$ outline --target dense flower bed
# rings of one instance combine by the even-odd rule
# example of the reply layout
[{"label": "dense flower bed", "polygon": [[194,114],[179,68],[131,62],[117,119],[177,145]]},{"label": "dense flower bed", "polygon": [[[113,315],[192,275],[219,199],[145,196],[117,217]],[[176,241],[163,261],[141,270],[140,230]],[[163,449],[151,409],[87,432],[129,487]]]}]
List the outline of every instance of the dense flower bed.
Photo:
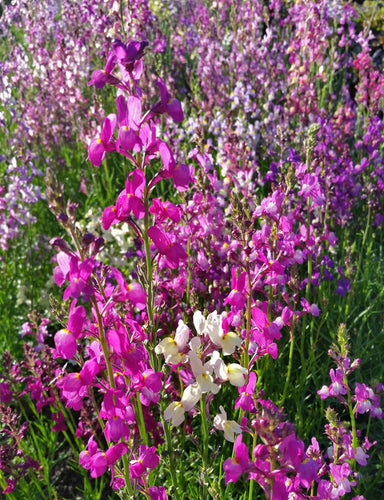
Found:
[{"label": "dense flower bed", "polygon": [[[355,500],[365,498],[360,474],[376,438],[370,434],[371,420],[383,419],[380,398],[384,388],[380,380],[367,381],[363,358],[349,332],[353,295],[364,262],[356,255],[350,235],[362,233],[362,248],[384,221],[383,132],[384,76],[371,54],[372,33],[359,20],[351,4],[334,1],[187,1],[164,4],[146,1],[110,3],[64,2],[11,2],[2,13],[9,26],[1,34],[11,39],[3,64],[2,125],[9,133],[9,151],[2,156],[5,177],[0,191],[3,263],[25,224],[39,223],[39,211],[32,215],[31,208],[42,197],[58,223],[50,240],[54,265],[50,313],[33,311],[22,327],[22,336],[30,339],[21,361],[5,350],[0,382],[1,419],[6,442],[1,449],[1,484],[6,494],[22,491],[24,474],[30,474],[44,495],[57,495],[47,476],[41,481],[41,459],[31,457],[24,445],[36,435],[34,419],[68,447],[93,480],[110,473],[110,485],[121,498],[202,498],[337,499],[351,493]],[[82,140],[85,147],[80,169],[69,168],[70,152]],[[72,178],[80,187],[76,200],[68,199],[67,190]],[[339,304],[338,322],[328,328],[333,302]],[[37,185],[44,169],[44,196]],[[32,419],[25,409],[25,399],[34,413]],[[87,198],[89,213],[80,204]]]}]

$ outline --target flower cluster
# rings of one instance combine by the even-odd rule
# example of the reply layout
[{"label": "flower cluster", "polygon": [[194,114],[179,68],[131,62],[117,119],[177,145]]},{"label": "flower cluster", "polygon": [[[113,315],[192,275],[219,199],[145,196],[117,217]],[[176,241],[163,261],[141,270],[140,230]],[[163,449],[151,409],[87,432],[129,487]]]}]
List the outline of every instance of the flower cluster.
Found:
[{"label": "flower cluster", "polygon": [[[322,330],[329,304],[322,294],[325,288],[349,310],[350,296],[363,259],[356,268],[350,263],[354,249],[343,246],[340,259],[338,243],[356,213],[360,214],[355,227],[361,229],[360,208],[367,221],[363,242],[372,223],[379,227],[383,218],[383,122],[378,103],[382,97],[382,77],[369,54],[370,33],[359,33],[352,6],[324,1],[272,2],[224,0],[212,6],[192,0],[169,5],[172,18],[152,31],[152,67],[144,64],[144,55],[151,50],[149,39],[119,35],[127,32],[148,33],[156,20],[149,6],[164,18],[155,2],[108,2],[109,18],[101,6],[88,2],[81,3],[81,27],[71,0],[60,4],[68,23],[52,3],[40,21],[52,38],[49,51],[32,18],[42,10],[35,2],[28,12],[12,2],[3,15],[18,25],[26,19],[32,65],[27,63],[23,81],[12,49],[5,66],[6,88],[2,96],[11,105],[16,98],[12,85],[20,85],[12,148],[18,148],[25,132],[31,145],[35,140],[47,146],[75,137],[68,116],[77,117],[77,135],[88,143],[88,160],[100,175],[106,174],[114,197],[100,207],[97,225],[85,229],[77,220],[78,203],[67,200],[56,168],[47,168],[45,176],[47,204],[65,234],[49,240],[55,251],[54,283],[62,291],[62,302],[51,297],[52,311],[59,325],[52,336],[48,333],[49,320],[34,311],[22,328],[22,336],[36,337],[37,346],[26,345],[22,364],[6,361],[8,373],[0,375],[0,399],[3,404],[17,404],[15,396],[28,396],[40,415],[52,413],[53,431],[75,435],[80,465],[95,479],[111,471],[111,487],[123,498],[141,494],[153,500],[185,496],[182,453],[173,446],[178,436],[198,449],[201,499],[220,495],[221,485],[211,479],[215,470],[213,444],[222,457],[225,487],[242,479],[251,494],[256,483],[270,500],[342,498],[358,485],[358,466],[366,465],[371,442],[356,428],[359,415],[382,418],[380,383],[350,382],[359,360],[351,361],[345,326],[340,327],[337,342],[329,352],[337,367],[330,370],[331,383],[317,391],[319,404],[332,396],[339,406],[326,411],[325,433],[332,445],[323,452],[323,442],[304,430],[303,407],[318,380],[314,373],[321,348],[330,344]],[[26,205],[41,196],[29,183],[40,172],[29,163],[30,172],[12,160],[14,179],[7,177],[6,187],[0,189],[0,214],[4,219],[3,249],[23,217],[11,194],[13,182]],[[14,417],[2,407],[8,433],[17,443],[4,450],[9,492],[14,488],[19,476],[13,465],[26,425],[18,428]],[[114,91],[115,110],[103,112],[95,100],[93,107],[85,94]],[[41,87],[37,100],[24,100],[24,89]],[[89,61],[100,55],[106,60],[101,69],[90,70]],[[112,164],[122,166],[125,182],[118,186]],[[159,27],[167,25],[169,29],[169,51],[163,51],[165,38]],[[152,470],[169,471],[170,478],[163,484]],[[96,229],[102,229],[110,241],[108,249]],[[115,38],[107,43],[104,37],[107,27]],[[38,465],[26,459],[22,471]],[[292,388],[301,395],[290,402]],[[66,38],[69,25],[77,36]],[[174,63],[161,65],[172,54]],[[108,251],[114,245],[118,260]]]}]

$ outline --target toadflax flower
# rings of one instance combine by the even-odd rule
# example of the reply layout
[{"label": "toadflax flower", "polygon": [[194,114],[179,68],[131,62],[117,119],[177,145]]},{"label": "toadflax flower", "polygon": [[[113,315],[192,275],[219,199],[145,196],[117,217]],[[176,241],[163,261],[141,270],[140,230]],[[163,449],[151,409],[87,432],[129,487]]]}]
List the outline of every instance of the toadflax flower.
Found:
[{"label": "toadflax flower", "polygon": [[236,432],[238,434],[242,432],[241,426],[236,422],[232,420],[227,420],[227,415],[223,407],[220,405],[220,414],[216,415],[214,419],[213,424],[215,428],[224,432],[224,438],[230,442],[234,442],[235,438],[234,437]]},{"label": "toadflax flower", "polygon": [[70,359],[75,355],[77,348],[77,344],[76,340],[80,337],[86,317],[86,312],[84,307],[80,305],[81,306],[74,307],[76,302],[75,299],[72,303],[67,325],[67,328],[60,330],[55,334],[54,339],[56,347],[56,355],[61,357],[64,359]]},{"label": "toadflax flower", "polygon": [[200,400],[202,393],[198,384],[196,382],[187,387],[184,392],[180,402],[175,401],[170,404],[166,409],[164,413],[164,420],[171,421],[172,425],[177,426],[183,422],[185,418],[185,412],[191,410],[196,404]]},{"label": "toadflax flower", "polygon": [[159,355],[159,354],[163,354],[167,364],[172,364],[176,365],[182,363],[186,360],[186,355],[182,352],[187,344],[189,337],[190,331],[188,327],[184,323],[181,319],[179,322],[174,339],[171,337],[165,337],[155,348],[155,353]]},{"label": "toadflax flower", "polygon": [[225,484],[228,484],[230,482],[235,482],[238,480],[242,473],[247,471],[249,467],[250,462],[249,458],[248,449],[246,445],[242,441],[242,433],[236,439],[234,447],[234,457],[226,459],[223,464],[223,468],[225,475]]}]

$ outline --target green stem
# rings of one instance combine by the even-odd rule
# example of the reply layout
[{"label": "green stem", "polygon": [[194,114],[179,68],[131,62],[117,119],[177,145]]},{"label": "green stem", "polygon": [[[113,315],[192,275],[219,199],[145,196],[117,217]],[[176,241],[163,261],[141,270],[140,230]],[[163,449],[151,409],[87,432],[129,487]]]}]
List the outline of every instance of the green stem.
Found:
[{"label": "green stem", "polygon": [[290,343],[289,359],[288,364],[287,374],[284,387],[283,394],[280,404],[282,406],[283,406],[287,393],[291,375],[292,369],[292,365],[294,346],[294,331],[296,319],[295,314],[294,312],[292,320],[292,325]]},{"label": "green stem", "polygon": [[189,236],[188,239],[187,253],[188,257],[188,277],[186,295],[187,299],[187,303],[189,306],[190,300],[190,291],[192,274],[191,265],[191,236]]},{"label": "green stem", "polygon": [[169,463],[169,468],[173,486],[179,494],[179,489],[175,466],[174,454],[171,436],[170,431],[170,426],[168,422],[163,417],[163,410],[162,412],[161,419],[164,431],[165,436],[168,455]]},{"label": "green stem", "polygon": [[[145,250],[146,262],[146,275],[147,297],[147,313],[148,315],[150,328],[154,327],[153,300],[152,277],[153,270],[151,256],[150,245],[148,233],[149,225],[149,193],[147,192],[147,188],[145,188],[144,197],[145,214],[144,219],[144,232],[143,237]],[[150,339],[151,343],[155,340],[152,338],[152,335],[156,332],[151,332],[152,334]]]},{"label": "green stem", "polygon": [[248,284],[247,312],[246,323],[246,329],[247,335],[242,358],[243,366],[248,368],[249,362],[249,355],[248,351],[250,342],[249,333],[251,326],[251,318],[252,296],[252,283],[250,271],[250,266],[248,260],[246,263],[246,269]]},{"label": "green stem", "polygon": [[[357,439],[357,435],[356,424],[355,413],[354,409],[352,405],[352,398],[351,393],[349,389],[347,389],[347,404],[351,421],[352,439],[352,446],[356,451],[358,442]],[[348,385],[347,377],[344,373],[343,377],[343,381],[346,388]]]},{"label": "green stem", "polygon": [[128,490],[129,498],[133,498],[133,492],[132,487],[130,483],[129,470],[129,464],[127,454],[125,453],[122,458],[123,460],[124,469],[124,473],[126,485],[126,489]]},{"label": "green stem", "polygon": [[[248,496],[248,500],[252,500],[253,498],[253,494],[254,480],[252,479],[250,479],[249,483]],[[257,434],[255,432],[253,435],[253,440],[252,449],[254,449],[256,445],[257,438]]]},{"label": "green stem", "polygon": [[141,438],[144,444],[148,446],[148,439],[147,432],[146,432],[144,419],[142,407],[140,400],[140,399],[139,391],[136,395],[136,409],[137,407],[136,415],[137,423],[138,425]]},{"label": "green stem", "polygon": [[109,358],[109,353],[106,339],[103,324],[103,319],[98,308],[98,305],[95,297],[90,297],[90,301],[94,309],[97,319],[97,325],[99,334],[99,338],[102,348],[106,363],[108,376],[109,381],[111,388],[115,389],[115,381],[114,381],[112,365]]},{"label": "green stem", "polygon": [[206,396],[207,395],[203,394],[200,403],[200,409],[202,428],[202,451],[203,473],[204,474],[203,481],[203,499],[206,499],[208,494],[206,481],[205,480],[205,475],[207,471],[208,465],[208,441],[209,435],[207,418],[206,411]]},{"label": "green stem", "polygon": [[361,247],[359,254],[359,258],[358,262],[351,285],[351,290],[348,297],[345,308],[345,312],[344,314],[346,318],[349,312],[350,304],[353,293],[354,287],[360,273],[361,266],[364,253],[364,250],[370,228],[371,207],[369,205],[368,211],[367,220],[362,242]]}]

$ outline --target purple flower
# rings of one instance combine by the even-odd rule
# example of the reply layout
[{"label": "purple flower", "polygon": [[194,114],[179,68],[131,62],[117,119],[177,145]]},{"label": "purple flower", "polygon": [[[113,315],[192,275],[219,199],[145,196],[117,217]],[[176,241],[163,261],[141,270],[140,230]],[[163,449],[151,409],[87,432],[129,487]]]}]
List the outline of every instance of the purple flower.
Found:
[{"label": "purple flower", "polygon": [[184,260],[187,258],[187,254],[181,245],[176,242],[174,244],[159,226],[151,226],[148,230],[148,236],[151,238],[160,254],[164,255],[167,264],[170,268],[175,269],[179,266],[179,259]]},{"label": "purple flower", "polygon": [[156,104],[152,109],[152,112],[162,114],[166,113],[170,115],[172,119],[176,122],[182,122],[184,118],[182,107],[180,102],[175,98],[172,99],[165,86],[164,82],[160,77],[155,84],[158,86],[160,93],[160,103]]},{"label": "purple flower", "polygon": [[139,445],[139,455],[137,460],[131,460],[129,468],[130,478],[134,479],[140,476],[145,472],[147,468],[153,469],[158,465],[159,461],[159,457],[156,453],[154,446],[150,447],[143,445]]},{"label": "purple flower", "polygon": [[86,312],[83,306],[73,307],[76,301],[73,301],[67,324],[67,328],[61,330],[56,333],[54,339],[56,347],[56,355],[66,359],[71,359],[76,354],[77,346],[76,340],[80,337],[86,316]]},{"label": "purple flower", "polygon": [[236,399],[235,406],[236,410],[239,406],[243,410],[247,410],[251,413],[255,407],[254,398],[253,398],[256,382],[256,372],[249,372],[248,383],[244,386],[238,388],[239,393],[240,397]]},{"label": "purple flower", "polygon": [[223,469],[225,473],[225,484],[228,484],[230,482],[236,482],[240,477],[242,473],[247,471],[249,467],[249,458],[248,449],[246,445],[242,441],[242,433],[236,439],[234,446],[234,458],[227,458],[223,464]]},{"label": "purple flower", "polygon": [[94,166],[100,166],[105,156],[105,152],[111,152],[116,150],[116,141],[113,135],[116,124],[116,114],[110,114],[105,118],[101,134],[99,138],[92,140],[89,146],[88,151],[88,158]]}]

